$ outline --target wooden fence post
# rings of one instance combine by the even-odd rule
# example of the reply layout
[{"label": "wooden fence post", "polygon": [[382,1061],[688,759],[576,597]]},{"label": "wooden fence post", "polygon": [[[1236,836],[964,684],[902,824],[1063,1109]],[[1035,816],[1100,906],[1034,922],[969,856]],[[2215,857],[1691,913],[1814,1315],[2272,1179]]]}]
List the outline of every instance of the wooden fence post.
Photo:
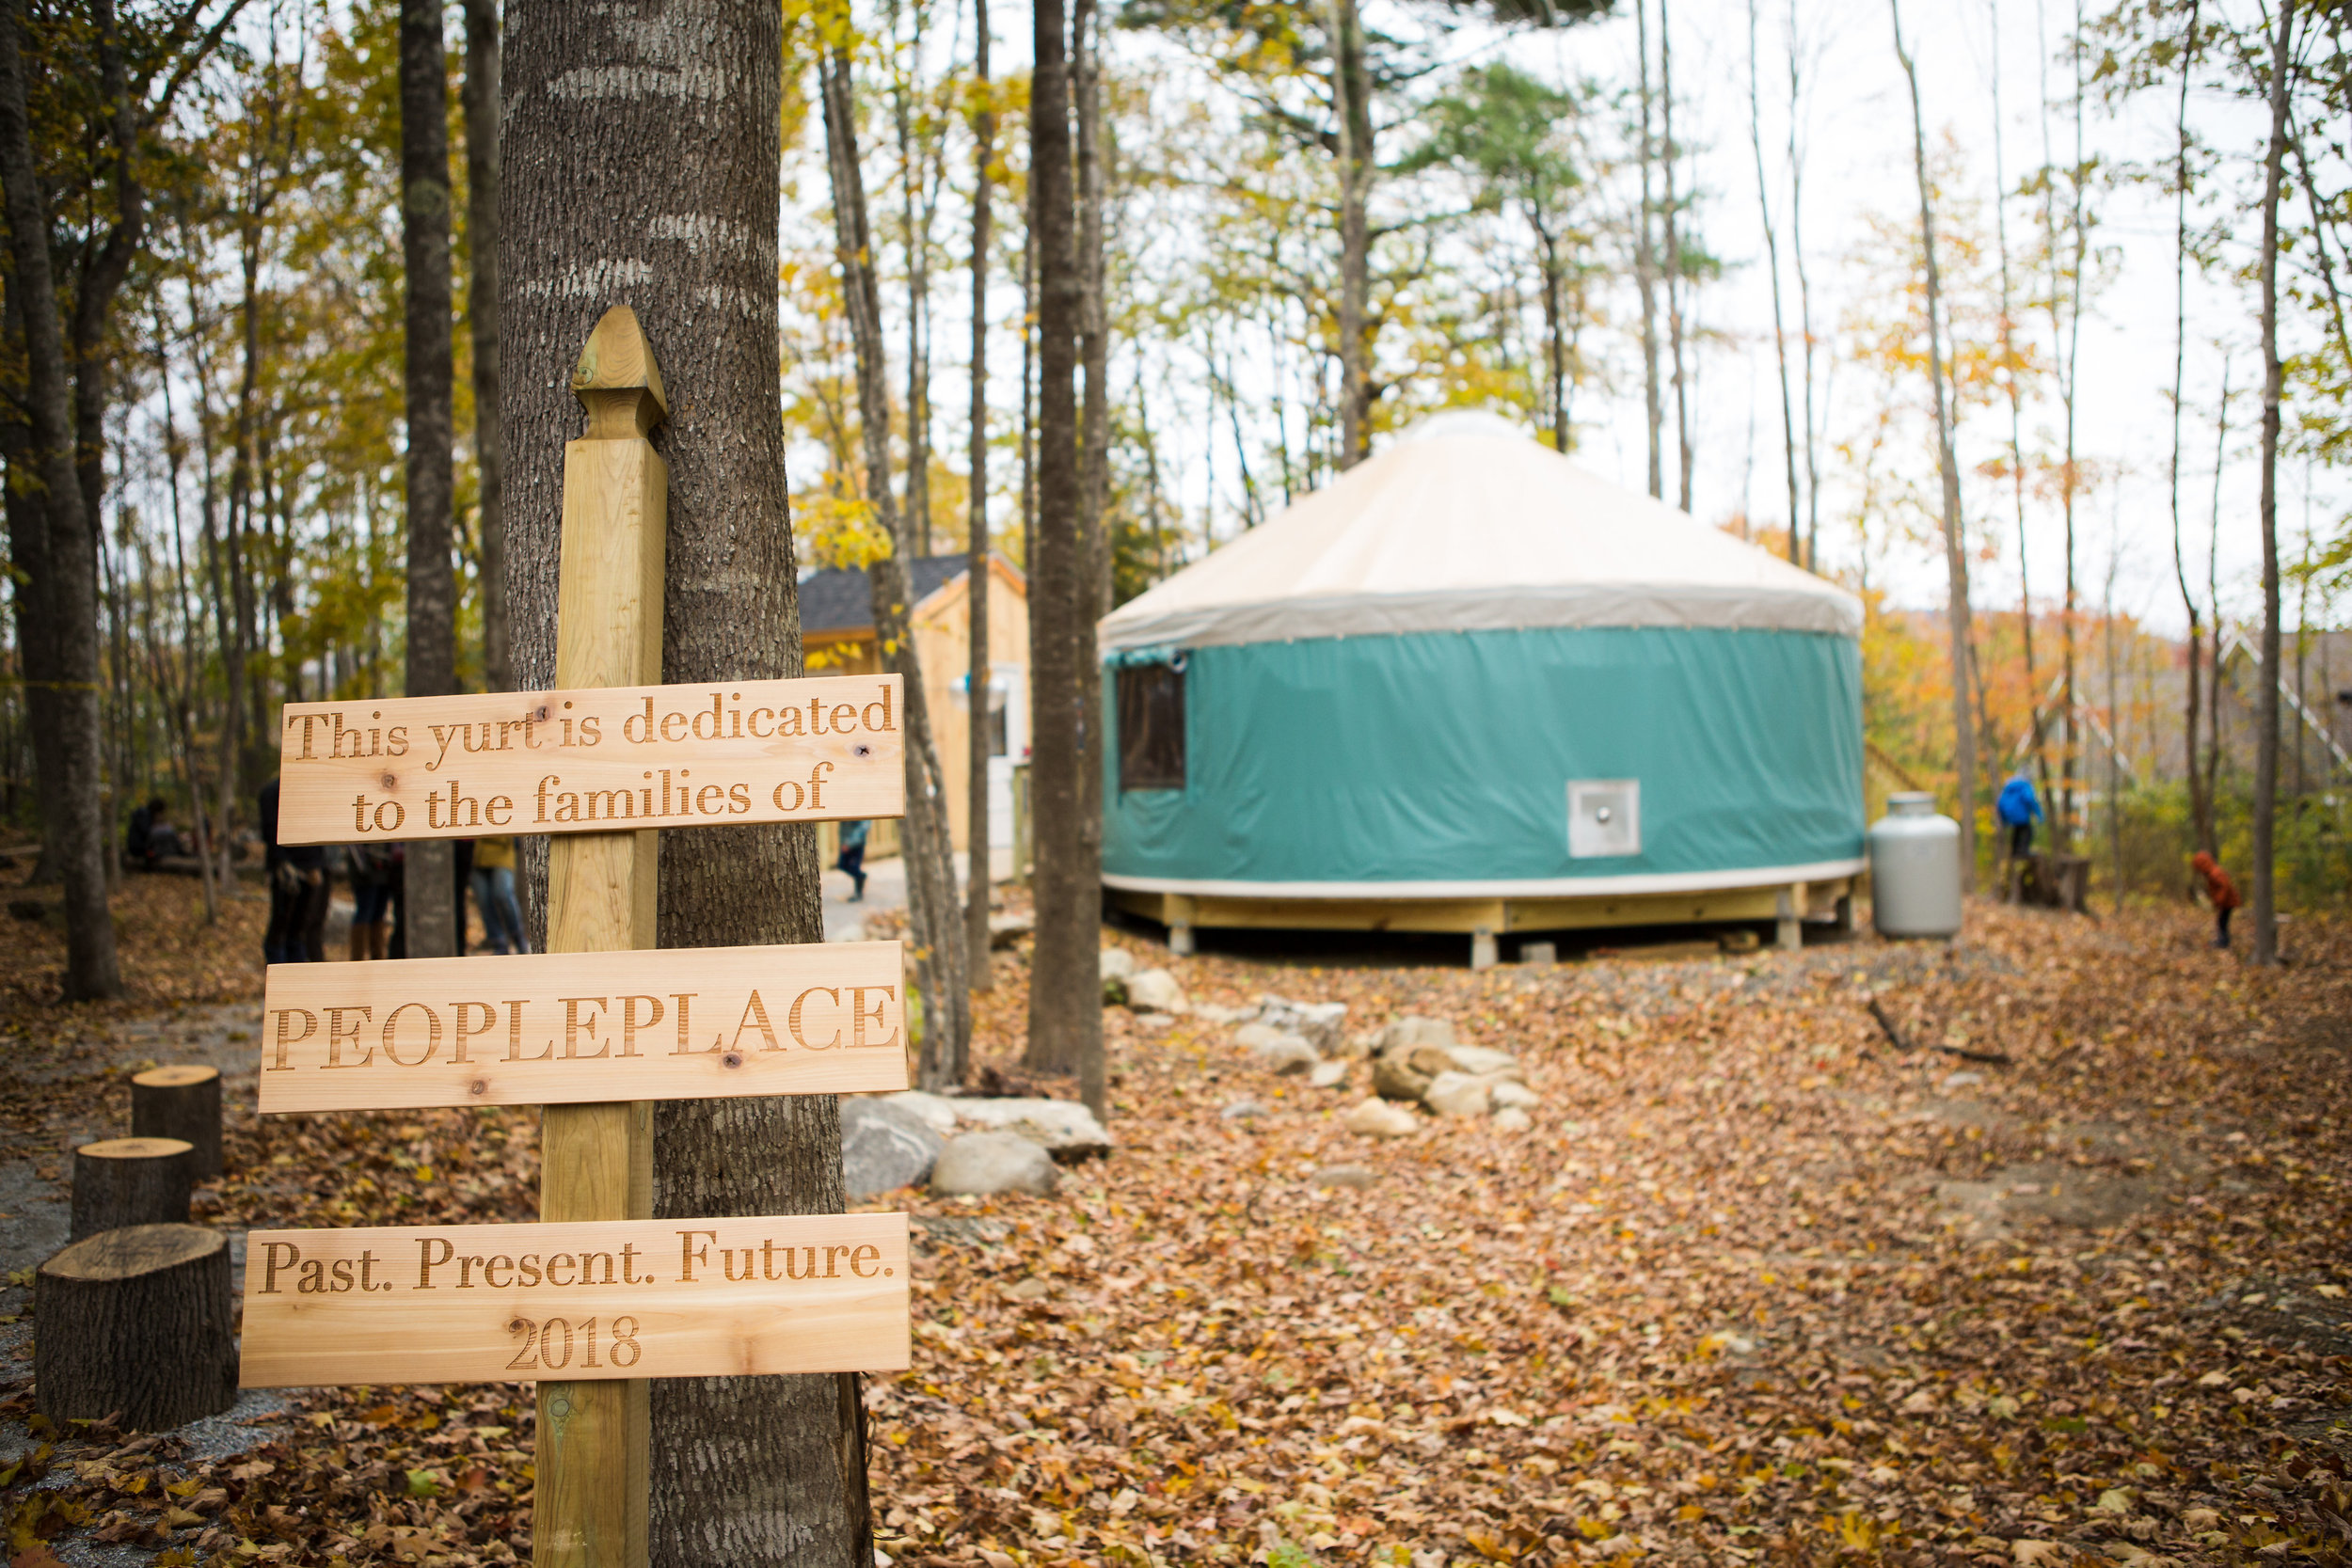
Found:
[{"label": "wooden fence post", "polygon": [[[631,309],[615,306],[594,328],[573,375],[572,388],[588,411],[586,436],[566,445],[560,552],[556,686],[563,689],[658,684],[661,666],[667,468],[645,437],[666,414],[666,399],[650,348]],[[649,1383],[639,1381],[539,1382],[533,1554],[535,1568],[641,1568],[647,1560]],[[549,1106],[543,1112],[541,1218],[548,1222],[652,1217],[651,1102]],[[550,844],[546,950],[551,953],[649,949],[656,945],[657,832],[560,835]]]}]

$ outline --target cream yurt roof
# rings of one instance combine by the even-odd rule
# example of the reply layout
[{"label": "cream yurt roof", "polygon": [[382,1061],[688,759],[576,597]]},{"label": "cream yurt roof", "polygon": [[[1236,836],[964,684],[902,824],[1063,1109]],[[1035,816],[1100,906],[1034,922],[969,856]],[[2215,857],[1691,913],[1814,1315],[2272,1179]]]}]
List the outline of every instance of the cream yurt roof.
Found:
[{"label": "cream yurt roof", "polygon": [[1330,637],[1537,627],[1602,626],[1747,628],[1859,635],[1862,604],[1846,590],[1648,497],[1606,481],[1490,414],[1461,412],[1432,416],[1382,453],[1117,610],[1100,624],[1104,652],[1158,645],[1200,646]]}]

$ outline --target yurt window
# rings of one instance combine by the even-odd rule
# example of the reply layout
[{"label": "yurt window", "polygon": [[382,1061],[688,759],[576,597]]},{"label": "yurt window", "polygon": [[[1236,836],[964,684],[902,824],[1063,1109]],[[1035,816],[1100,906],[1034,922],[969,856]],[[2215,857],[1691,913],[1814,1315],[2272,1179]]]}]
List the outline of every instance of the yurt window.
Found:
[{"label": "yurt window", "polygon": [[1123,665],[1115,672],[1120,753],[1120,786],[1121,790],[1183,790],[1185,786],[1185,745],[1184,676],[1183,669],[1172,662]]}]

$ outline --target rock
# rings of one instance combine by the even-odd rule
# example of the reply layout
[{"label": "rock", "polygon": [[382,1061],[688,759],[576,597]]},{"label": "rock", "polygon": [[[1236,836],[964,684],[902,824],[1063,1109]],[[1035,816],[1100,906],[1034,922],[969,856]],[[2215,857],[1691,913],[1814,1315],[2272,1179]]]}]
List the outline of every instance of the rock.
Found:
[{"label": "rock", "polygon": [[1311,1087],[1326,1088],[1343,1084],[1348,1075],[1348,1064],[1341,1060],[1327,1060],[1316,1063],[1309,1071],[1309,1081]]},{"label": "rock", "polygon": [[1105,1130],[1084,1104],[1074,1101],[1031,1098],[981,1099],[972,1098],[950,1101],[960,1124],[1014,1133],[1045,1148],[1055,1159],[1068,1163],[1108,1152],[1112,1143]]},{"label": "rock", "polygon": [[1376,1094],[1391,1101],[1421,1101],[1432,1080],[1439,1074],[1454,1070],[1448,1053],[1436,1046],[1416,1046],[1403,1049],[1392,1048],[1374,1057],[1374,1087]]},{"label": "rock", "polygon": [[1392,1021],[1381,1030],[1375,1054],[1420,1046],[1450,1048],[1455,1044],[1454,1031],[1450,1021],[1406,1015]]},{"label": "rock", "polygon": [[1245,1024],[1234,1032],[1235,1044],[1253,1050],[1262,1049],[1286,1037],[1285,1031],[1274,1025],[1260,1022],[1253,1022]]},{"label": "rock", "polygon": [[947,1141],[935,1162],[930,1178],[931,1192],[944,1196],[973,1195],[986,1196],[1012,1192],[1049,1196],[1058,1184],[1059,1173],[1051,1156],[1039,1145],[1011,1132],[966,1132]]},{"label": "rock", "polygon": [[1104,980],[1124,980],[1136,974],[1136,964],[1134,955],[1126,949],[1113,946],[1102,949],[1100,956],[1100,974]]},{"label": "rock", "polygon": [[1516,1106],[1506,1106],[1497,1111],[1492,1118],[1492,1124],[1497,1131],[1511,1132],[1529,1131],[1533,1124],[1526,1111]]},{"label": "rock", "polygon": [[1320,1062],[1320,1058],[1312,1046],[1302,1037],[1295,1035],[1281,1035],[1254,1050],[1258,1065],[1279,1075],[1290,1076],[1310,1073]]},{"label": "rock", "polygon": [[958,1121],[957,1108],[962,1101],[947,1097],[918,1090],[908,1090],[876,1098],[875,1102],[899,1106],[919,1117],[944,1136],[955,1132]]},{"label": "rock", "polygon": [[1210,1004],[1196,1004],[1193,1015],[1212,1024],[1221,1025],[1247,1022],[1257,1018],[1258,1008],[1251,1006],[1231,1006]]},{"label": "rock", "polygon": [[1335,1053],[1341,1046],[1341,1026],[1347,1008],[1344,1003],[1301,1003],[1265,994],[1260,1000],[1259,1020],[1275,1028],[1303,1036],[1322,1053]]},{"label": "rock", "polygon": [[1221,1119],[1234,1120],[1264,1115],[1266,1108],[1261,1103],[1253,1100],[1243,1100],[1227,1104],[1219,1113]]},{"label": "rock", "polygon": [[1380,1031],[1367,1030],[1347,1035],[1333,1054],[1349,1058],[1366,1058],[1373,1054],[1380,1040]]},{"label": "rock", "polygon": [[1350,1110],[1343,1119],[1343,1126],[1349,1132],[1361,1135],[1385,1138],[1409,1136],[1419,1130],[1420,1119],[1412,1111],[1402,1105],[1376,1097],[1363,1101]]},{"label": "rock", "polygon": [[991,914],[988,924],[990,944],[992,951],[1009,949],[1016,945],[1021,940],[1034,934],[1034,915],[1023,913]]},{"label": "rock", "polygon": [[1501,1075],[1518,1078],[1524,1076],[1518,1059],[1508,1053],[1480,1047],[1457,1045],[1448,1048],[1447,1053],[1456,1070],[1475,1075]]},{"label": "rock", "polygon": [[1429,1082],[1422,1100],[1434,1113],[1443,1117],[1485,1116],[1491,1107],[1491,1085],[1483,1078],[1449,1069],[1437,1075]]},{"label": "rock", "polygon": [[929,1175],[946,1142],[940,1130],[914,1109],[889,1099],[846,1096],[840,1101],[842,1168],[846,1194],[852,1201],[922,1182]]},{"label": "rock", "polygon": [[1550,965],[1557,962],[1557,944],[1550,942],[1525,942],[1520,944],[1518,956],[1520,963],[1528,965]]},{"label": "rock", "polygon": [[1173,975],[1163,968],[1136,972],[1126,980],[1128,1005],[1137,1010],[1158,1011],[1180,1014],[1189,1011],[1189,1005],[1182,988]]},{"label": "rock", "polygon": [[1004,1294],[1009,1300],[1025,1303],[1041,1299],[1051,1293],[1051,1286],[1043,1279],[1034,1276],[1030,1276],[1004,1289]]},{"label": "rock", "polygon": [[1368,1189],[1377,1184],[1378,1174],[1369,1167],[1351,1164],[1325,1166],[1315,1171],[1311,1179],[1317,1187],[1343,1187],[1358,1190]]},{"label": "rock", "polygon": [[1499,1110],[1505,1108],[1530,1109],[1541,1103],[1540,1096],[1515,1078],[1502,1078],[1491,1085],[1490,1095],[1492,1102]]}]

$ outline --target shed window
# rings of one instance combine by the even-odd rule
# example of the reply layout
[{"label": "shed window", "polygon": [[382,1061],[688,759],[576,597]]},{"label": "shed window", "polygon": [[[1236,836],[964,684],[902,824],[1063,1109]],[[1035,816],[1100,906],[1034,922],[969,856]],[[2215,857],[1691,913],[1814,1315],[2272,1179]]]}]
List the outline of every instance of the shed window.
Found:
[{"label": "shed window", "polygon": [[1120,788],[1123,790],[1183,790],[1185,786],[1185,752],[1184,673],[1169,662],[1122,666],[1116,670],[1116,693],[1120,752]]}]

